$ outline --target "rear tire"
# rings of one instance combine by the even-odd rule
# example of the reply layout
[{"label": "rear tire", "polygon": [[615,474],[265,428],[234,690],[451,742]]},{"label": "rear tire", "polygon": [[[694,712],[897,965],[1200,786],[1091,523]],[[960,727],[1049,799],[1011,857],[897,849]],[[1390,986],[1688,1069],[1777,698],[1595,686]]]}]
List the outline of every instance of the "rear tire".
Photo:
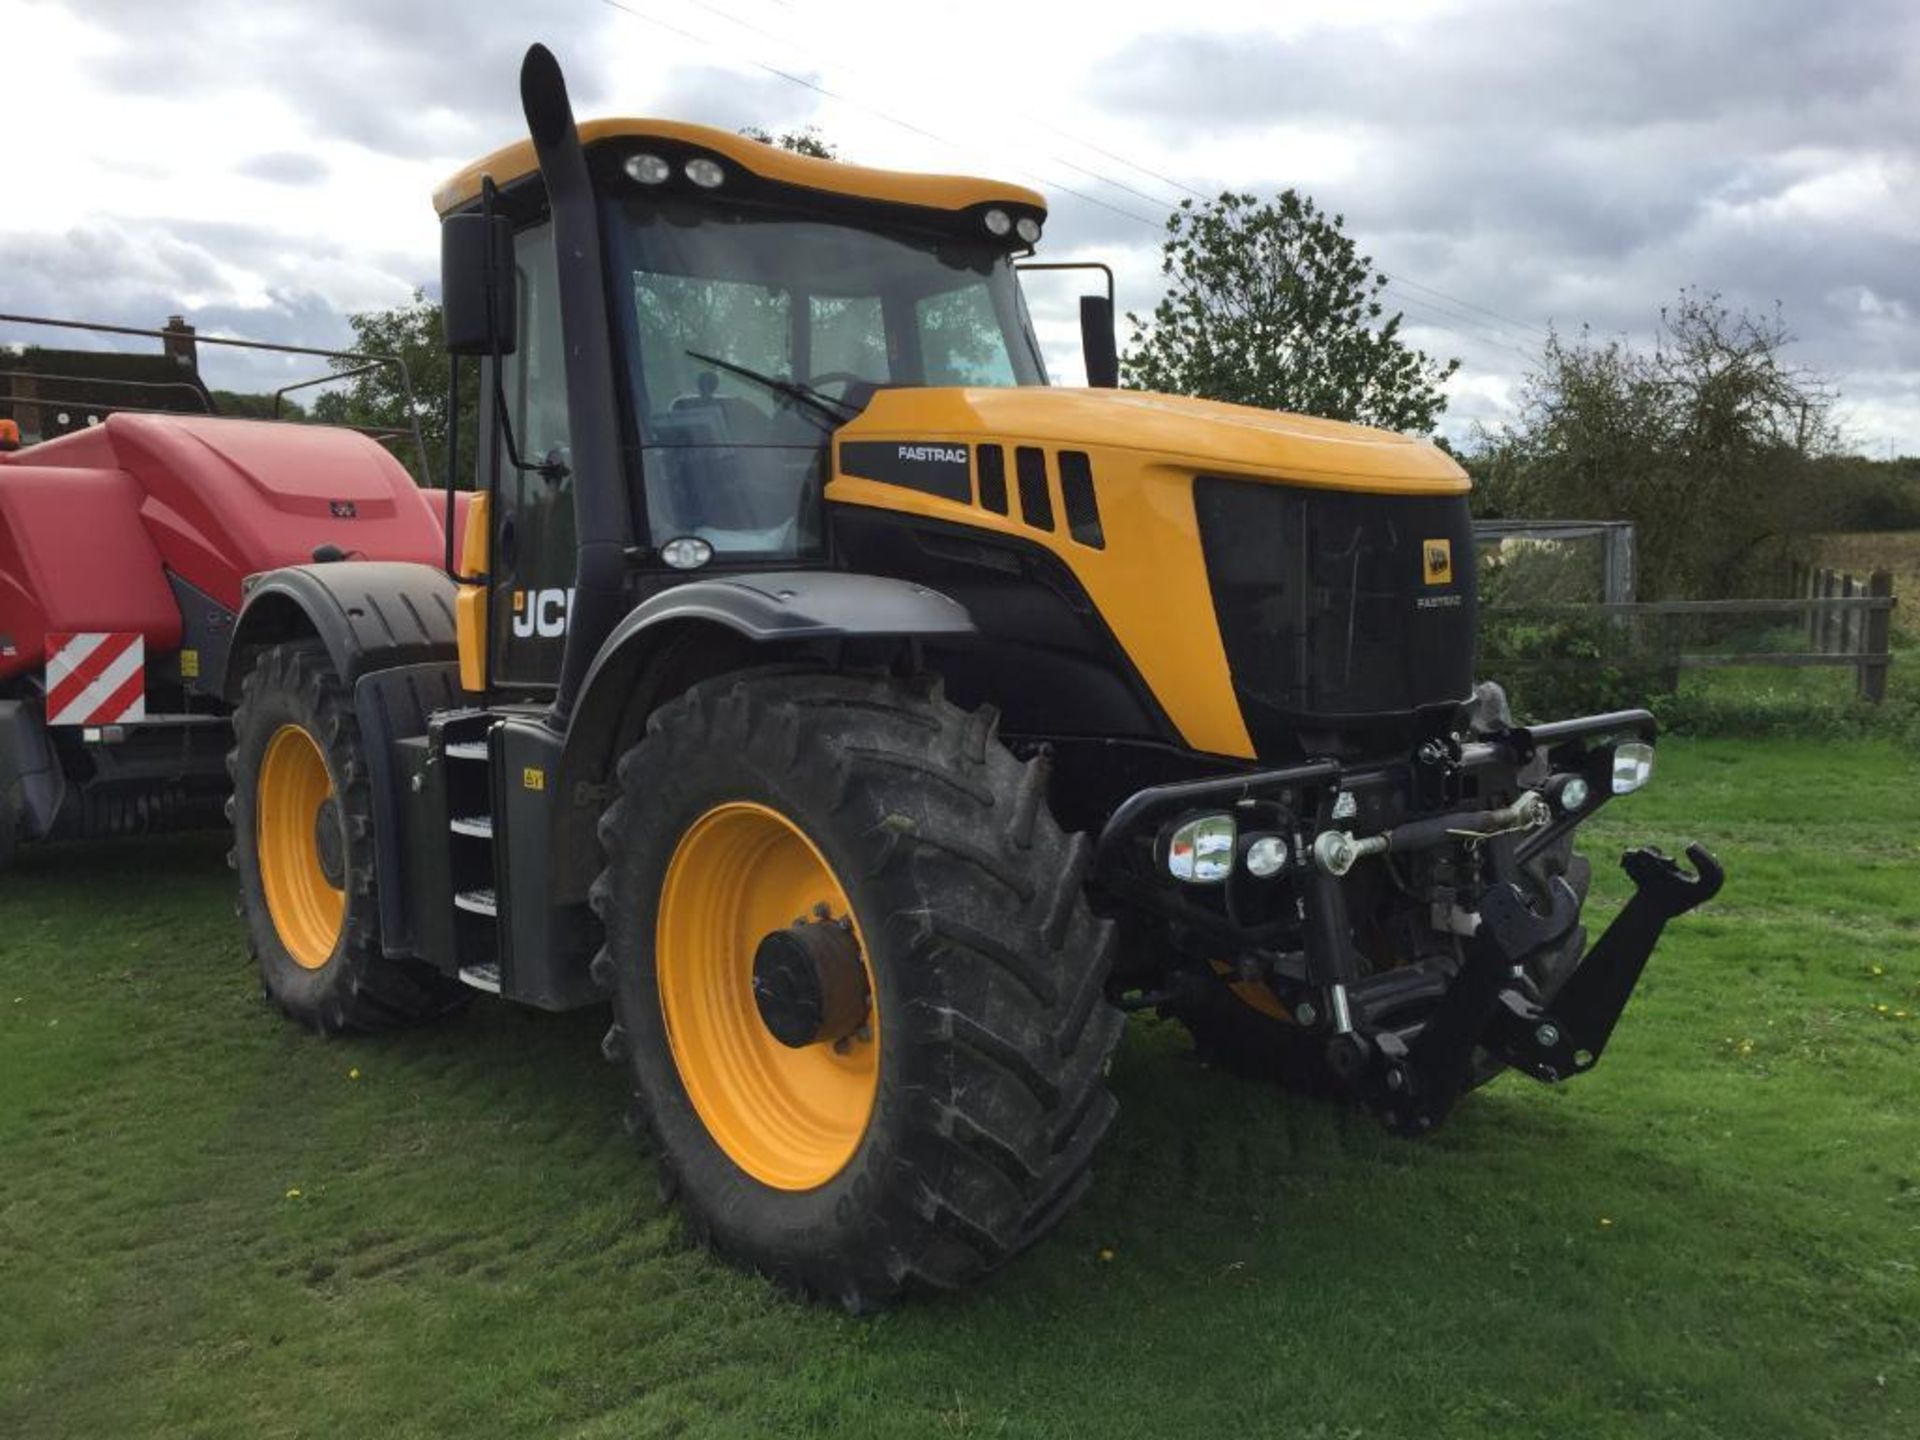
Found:
[{"label": "rear tire", "polygon": [[[1116,1111],[1104,1077],[1124,1021],[1104,999],[1114,934],[1084,903],[1091,848],[1084,836],[1064,836],[1045,809],[1045,764],[1019,762],[995,740],[992,710],[965,713],[943,700],[938,684],[824,674],[767,672],[706,682],[662,708],[619,767],[619,794],[600,824],[609,863],[593,890],[607,940],[594,972],[612,990],[616,1021],[608,1052],[628,1056],[638,1122],[658,1140],[662,1190],[678,1199],[693,1237],[792,1288],[864,1312],[912,1288],[950,1289],[994,1270],[1048,1231],[1088,1183],[1090,1157]],[[876,1047],[864,1111],[833,1111],[850,1154],[783,1171],[780,1137],[809,1127],[784,1124],[757,1142],[754,1115],[723,1111],[712,1098],[737,1053],[765,1043],[735,1027],[735,1044],[677,1056],[666,1013],[678,1015],[681,1040],[710,1021],[686,996],[720,1013],[720,991],[684,984],[685,966],[709,962],[734,994],[752,986],[753,937],[716,929],[711,947],[690,944],[687,914],[733,915],[727,896],[762,892],[715,889],[698,905],[681,899],[689,887],[737,885],[724,874],[685,877],[676,856],[729,854],[699,839],[724,819],[770,813],[803,835],[848,905],[872,992],[870,1030],[841,1043]],[[769,1112],[827,1113],[826,1085],[774,1096]],[[773,885],[778,867],[761,858],[749,884]]]},{"label": "rear tire", "polygon": [[0,875],[9,870],[17,855],[24,813],[22,785],[7,757],[0,754]]},{"label": "rear tire", "polygon": [[380,1030],[432,1017],[464,1003],[463,989],[417,961],[389,959],[382,953],[374,881],[374,838],[367,770],[351,698],[319,642],[296,642],[267,649],[243,683],[243,698],[234,715],[235,744],[227,761],[234,792],[226,804],[235,839],[228,860],[237,873],[250,953],[259,966],[265,992],[288,1016],[322,1033]]}]

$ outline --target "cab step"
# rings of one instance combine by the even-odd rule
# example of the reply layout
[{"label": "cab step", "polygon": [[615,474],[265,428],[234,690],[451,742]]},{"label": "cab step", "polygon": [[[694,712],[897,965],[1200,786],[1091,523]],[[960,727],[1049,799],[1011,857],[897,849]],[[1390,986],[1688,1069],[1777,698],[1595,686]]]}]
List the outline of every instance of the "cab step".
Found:
[{"label": "cab step", "polygon": [[496,995],[500,994],[502,989],[499,965],[491,963],[462,967],[457,974],[460,981],[472,988]]},{"label": "cab step", "polygon": [[444,755],[450,759],[468,760],[485,762],[488,758],[488,748],[485,740],[473,740],[469,741],[450,741],[444,747]]},{"label": "cab step", "polygon": [[493,821],[491,815],[477,815],[453,818],[450,823],[450,828],[453,834],[491,840],[493,836]]},{"label": "cab step", "polygon": [[497,916],[497,903],[495,890],[490,888],[462,891],[455,894],[455,908],[474,914],[491,918]]}]

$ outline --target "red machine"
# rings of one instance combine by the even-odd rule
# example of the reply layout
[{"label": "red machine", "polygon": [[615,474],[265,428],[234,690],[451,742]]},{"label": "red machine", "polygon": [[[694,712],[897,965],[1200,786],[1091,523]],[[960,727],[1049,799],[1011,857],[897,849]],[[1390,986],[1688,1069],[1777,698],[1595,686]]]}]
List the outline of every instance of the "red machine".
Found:
[{"label": "red machine", "polygon": [[353,430],[174,415],[114,414],[94,428],[0,455],[0,867],[20,842],[124,834],[220,821],[230,711],[217,690],[246,577],[269,569],[348,558],[445,563],[444,496],[423,489],[379,443]]}]

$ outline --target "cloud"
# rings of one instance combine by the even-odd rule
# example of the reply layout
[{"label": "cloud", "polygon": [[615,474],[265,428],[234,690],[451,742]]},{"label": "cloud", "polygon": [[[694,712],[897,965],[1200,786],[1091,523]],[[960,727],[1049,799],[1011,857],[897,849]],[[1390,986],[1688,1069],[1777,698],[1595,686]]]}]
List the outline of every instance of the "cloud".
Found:
[{"label": "cloud", "polygon": [[1264,137],[1287,136],[1260,173],[1239,175],[1233,188],[1270,191],[1300,180],[1386,269],[1432,289],[1395,287],[1411,321],[1445,333],[1490,383],[1456,386],[1456,409],[1499,404],[1498,370],[1522,368],[1544,324],[1648,337],[1663,306],[1688,284],[1719,292],[1735,307],[1782,311],[1800,340],[1795,357],[1874,397],[1873,416],[1894,414],[1888,394],[1909,397],[1910,447],[1920,440],[1920,335],[1887,317],[1920,313],[1920,271],[1912,263],[1920,210],[1920,9],[1903,0],[1855,0],[1815,7],[1789,0],[1620,0],[1604,5],[1498,0],[1447,6],[1410,22],[1312,25],[1289,33],[1177,30],[1133,37],[1099,68],[1094,91],[1116,117],[1145,117],[1187,152],[1259,156]]},{"label": "cloud", "polygon": [[190,5],[157,5],[148,0],[93,0],[82,13],[114,41],[97,65],[102,83],[124,91],[174,97],[192,93],[214,100],[254,92],[273,95],[310,123],[317,137],[347,140],[382,153],[411,158],[429,154],[480,152],[519,130],[518,67],[529,43],[546,42],[565,64],[576,109],[604,101],[612,78],[600,67],[598,39],[612,13],[593,5],[547,6],[536,24],[514,0],[452,0],[399,4],[386,0],[336,0],[320,5],[261,5],[251,0],[206,0]]},{"label": "cloud", "polygon": [[326,162],[314,155],[288,151],[257,153],[234,166],[236,172],[246,177],[287,185],[308,185],[321,183],[329,177],[330,170]]},{"label": "cloud", "polygon": [[[763,72],[748,72],[705,65],[677,67],[665,76],[649,98],[650,109],[659,117],[707,124],[734,131],[750,126],[776,134],[803,127],[815,119],[818,97],[794,84]],[[831,134],[822,136],[830,143],[839,143]]]}]

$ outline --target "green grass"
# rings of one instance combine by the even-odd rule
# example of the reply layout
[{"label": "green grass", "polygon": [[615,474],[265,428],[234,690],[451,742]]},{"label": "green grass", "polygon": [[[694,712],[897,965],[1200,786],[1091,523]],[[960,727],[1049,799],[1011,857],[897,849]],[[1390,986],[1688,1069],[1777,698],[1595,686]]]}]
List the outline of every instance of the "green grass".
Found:
[{"label": "green grass", "polygon": [[[1897,1437],[1920,1430],[1920,1020],[1920,757],[1883,745],[1674,741],[1652,791],[1611,809],[1590,849],[1696,836],[1717,846],[1733,876],[1719,903],[1675,926],[1597,1073],[1558,1090],[1503,1077],[1425,1143],[1392,1140],[1368,1122],[1202,1069],[1172,1026],[1136,1021],[1113,1076],[1123,1112],[1088,1198],[1051,1240],[981,1289],[860,1321],[798,1304],[682,1245],[644,1158],[621,1133],[619,1081],[597,1056],[601,1015],[539,1016],[485,1001],[451,1024],[377,1040],[321,1042],[269,1013],[242,959],[217,840],[42,851],[0,883],[0,1435],[1090,1435]],[[1625,891],[1610,857],[1597,867],[1601,912]]]}]

